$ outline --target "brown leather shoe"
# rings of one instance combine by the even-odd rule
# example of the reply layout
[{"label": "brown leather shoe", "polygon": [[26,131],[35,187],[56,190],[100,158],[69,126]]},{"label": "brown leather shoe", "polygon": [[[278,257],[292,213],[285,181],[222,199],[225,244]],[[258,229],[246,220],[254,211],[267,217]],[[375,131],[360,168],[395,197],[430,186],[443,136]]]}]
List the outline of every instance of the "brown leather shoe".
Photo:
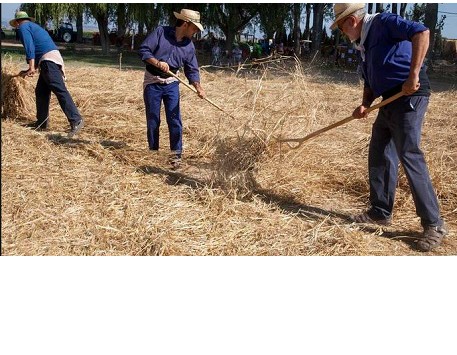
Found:
[{"label": "brown leather shoe", "polygon": [[443,222],[443,226],[428,226],[424,227],[423,237],[417,241],[417,246],[419,250],[424,252],[428,252],[432,250],[441,245],[443,238],[449,233],[446,226]]},{"label": "brown leather shoe", "polygon": [[369,211],[362,213],[358,215],[351,216],[350,219],[354,222],[356,223],[373,224],[384,226],[388,226],[392,224],[392,218],[382,218],[384,217],[379,218],[373,217],[369,215]]}]

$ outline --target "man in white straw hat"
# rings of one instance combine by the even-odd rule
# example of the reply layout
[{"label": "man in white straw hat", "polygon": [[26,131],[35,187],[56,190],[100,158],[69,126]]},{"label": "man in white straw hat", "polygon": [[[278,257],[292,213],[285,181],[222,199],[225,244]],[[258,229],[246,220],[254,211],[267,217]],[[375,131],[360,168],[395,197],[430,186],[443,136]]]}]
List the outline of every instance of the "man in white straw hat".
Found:
[{"label": "man in white straw hat", "polygon": [[368,157],[370,192],[370,207],[367,211],[352,217],[353,221],[360,223],[371,223],[386,225],[391,224],[395,194],[398,178],[399,161],[403,167],[409,183],[416,209],[424,231],[422,237],[418,239],[417,246],[420,251],[429,251],[439,246],[443,238],[448,232],[440,214],[437,196],[431,181],[424,155],[420,148],[421,131],[430,96],[430,84],[423,62],[429,46],[429,30],[419,23],[406,20],[395,14],[387,13],[368,15],[365,11],[365,3],[340,3],[334,5],[335,20],[331,28],[339,28],[351,41],[357,44],[357,49],[361,51],[364,86],[362,104],[353,111],[354,118],[366,118],[366,111],[377,97],[382,96],[384,100],[403,91],[403,96],[381,108],[373,125]]},{"label": "man in white straw hat", "polygon": [[200,84],[200,74],[194,45],[191,39],[195,33],[203,30],[199,12],[183,8],[180,13],[174,12],[177,21],[175,27],[167,26],[160,26],[151,33],[140,46],[139,54],[146,66],[143,85],[147,124],[147,137],[149,149],[155,151],[159,149],[159,132],[161,103],[163,99],[169,132],[170,148],[172,152],[170,159],[173,168],[178,168],[181,162],[182,152],[182,125],[179,96],[179,80],[167,74],[168,70],[176,74],[179,68],[184,68],[184,73],[190,84],[194,86],[200,98],[205,98],[205,93]]},{"label": "man in white straw hat", "polygon": [[17,28],[20,40],[25,48],[25,52],[26,60],[29,66],[28,70],[22,73],[23,76],[33,76],[38,68],[40,73],[35,91],[36,99],[37,117],[37,121],[30,126],[37,130],[46,130],[49,126],[49,111],[51,92],[55,94],[61,107],[67,118],[70,124],[70,130],[67,136],[70,138],[77,134],[83,126],[84,121],[64,83],[65,72],[63,59],[57,47],[49,35],[45,30],[35,23],[33,18],[23,11],[17,11],[14,18],[9,22],[11,26]]}]

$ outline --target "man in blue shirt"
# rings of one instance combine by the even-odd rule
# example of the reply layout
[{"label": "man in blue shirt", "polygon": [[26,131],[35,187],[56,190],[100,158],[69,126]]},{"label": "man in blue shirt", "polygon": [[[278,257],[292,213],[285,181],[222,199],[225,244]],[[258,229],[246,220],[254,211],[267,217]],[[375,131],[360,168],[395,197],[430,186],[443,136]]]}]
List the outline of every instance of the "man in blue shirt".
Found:
[{"label": "man in blue shirt", "polygon": [[385,99],[402,91],[404,96],[381,108],[373,126],[369,149],[370,210],[352,217],[353,221],[360,223],[373,223],[383,225],[390,225],[391,221],[398,176],[398,167],[400,161],[407,177],[417,212],[424,230],[423,235],[417,242],[418,250],[429,251],[440,245],[443,238],[448,232],[440,214],[437,197],[430,178],[424,155],[420,148],[421,129],[430,94],[430,86],[423,62],[429,46],[429,30],[421,24],[406,20],[396,14],[386,13],[370,15],[365,13],[365,3],[342,3],[334,5],[335,19],[331,29],[339,28],[352,42],[356,42],[362,58],[362,72],[364,80],[363,103],[353,111],[354,118],[367,118],[366,111],[377,97],[381,96]]},{"label": "man in blue shirt", "polygon": [[67,118],[70,124],[70,130],[67,136],[70,138],[77,134],[83,126],[84,121],[64,83],[65,72],[63,59],[60,54],[57,47],[52,40],[47,31],[42,28],[33,22],[33,18],[29,17],[26,12],[20,11],[15,14],[15,18],[9,22],[11,26],[17,28],[20,39],[25,49],[26,59],[29,66],[28,70],[22,73],[23,76],[33,76],[38,68],[40,73],[35,91],[37,112],[37,121],[31,126],[37,130],[46,130],[49,126],[49,110],[51,91],[55,94],[61,107]]},{"label": "man in blue shirt", "polygon": [[169,132],[170,148],[172,152],[170,159],[173,168],[178,168],[181,162],[182,150],[182,124],[179,99],[179,80],[165,73],[170,71],[176,74],[179,68],[183,67],[185,76],[194,87],[201,98],[205,98],[205,93],[200,84],[200,75],[194,45],[191,39],[196,32],[204,30],[200,20],[200,13],[189,9],[182,9],[180,13],[173,12],[177,20],[176,27],[160,26],[151,33],[140,46],[139,54],[146,67],[143,86],[147,123],[147,135],[149,150],[159,150],[160,107],[163,99]]}]

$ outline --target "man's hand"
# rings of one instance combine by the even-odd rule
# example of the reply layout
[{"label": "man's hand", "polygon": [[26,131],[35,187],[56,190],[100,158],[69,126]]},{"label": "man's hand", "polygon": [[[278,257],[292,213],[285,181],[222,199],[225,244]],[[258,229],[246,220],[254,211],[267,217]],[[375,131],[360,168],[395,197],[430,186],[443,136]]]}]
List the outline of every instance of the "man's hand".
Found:
[{"label": "man's hand", "polygon": [[23,70],[19,72],[16,76],[21,76],[19,77],[25,78],[27,76],[28,70]]},{"label": "man's hand", "polygon": [[159,69],[163,71],[163,72],[167,72],[169,71],[169,67],[168,63],[164,62],[158,62],[157,67]]},{"label": "man's hand", "polygon": [[419,79],[420,78],[416,77],[411,78],[411,75],[404,83],[402,86],[402,90],[405,94],[406,95],[410,95],[417,91],[420,87]]},{"label": "man's hand", "polygon": [[368,116],[368,113],[365,111],[369,108],[362,105],[359,105],[354,111],[352,115],[353,117],[358,119],[365,118]]},{"label": "man's hand", "polygon": [[195,87],[195,88],[199,97],[203,99],[205,98],[206,94],[204,90],[201,86],[199,82],[195,82],[191,84]]},{"label": "man's hand", "polygon": [[30,68],[26,71],[24,76],[31,77],[33,77],[36,72],[35,68],[33,67]]}]

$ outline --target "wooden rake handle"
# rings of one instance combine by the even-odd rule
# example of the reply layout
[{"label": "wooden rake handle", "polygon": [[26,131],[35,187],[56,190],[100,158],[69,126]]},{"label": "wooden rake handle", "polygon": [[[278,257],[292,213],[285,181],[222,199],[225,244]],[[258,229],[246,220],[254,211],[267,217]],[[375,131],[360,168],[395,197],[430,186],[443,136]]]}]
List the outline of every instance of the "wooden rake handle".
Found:
[{"label": "wooden rake handle", "polygon": [[[192,86],[187,83],[177,75],[170,71],[168,71],[167,74],[177,79],[177,80],[188,88],[196,93],[197,93],[197,90]],[[205,97],[204,99],[212,105],[221,111],[233,118],[234,118],[233,115],[230,114],[223,109],[218,105],[209,99]]]},{"label": "wooden rake handle", "polygon": [[[278,142],[286,142],[291,149],[296,149],[300,147],[304,142],[312,138],[332,129],[338,127],[351,121],[356,117],[350,116],[343,119],[323,128],[316,131],[302,138],[289,138],[277,139]],[[367,109],[366,113],[373,111],[382,107],[390,103],[403,96],[405,92],[400,92],[395,95]],[[288,142],[293,142],[300,143],[296,146],[292,146]]]},{"label": "wooden rake handle", "polygon": [[24,74],[26,74],[28,70],[23,70],[21,71],[17,74],[11,76],[11,78],[20,77],[25,78],[26,75]]}]

